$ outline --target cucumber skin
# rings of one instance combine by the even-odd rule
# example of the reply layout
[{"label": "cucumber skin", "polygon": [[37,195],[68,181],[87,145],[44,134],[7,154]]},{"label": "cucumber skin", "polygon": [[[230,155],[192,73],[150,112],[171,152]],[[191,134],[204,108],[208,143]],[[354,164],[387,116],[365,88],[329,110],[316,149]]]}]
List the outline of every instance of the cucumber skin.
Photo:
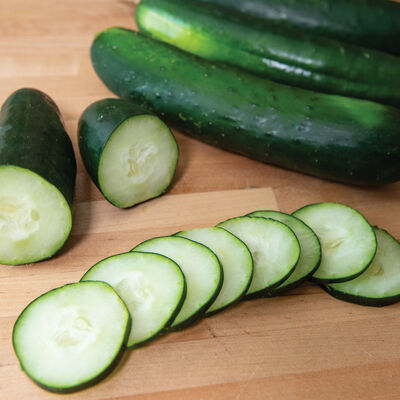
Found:
[{"label": "cucumber skin", "polygon": [[399,295],[382,298],[378,298],[374,299],[357,296],[337,291],[327,285],[320,284],[320,287],[326,292],[337,299],[356,304],[364,306],[381,307],[389,305],[396,303],[400,301],[400,293]]},{"label": "cucumber skin", "polygon": [[156,113],[166,117],[189,135],[213,145],[262,161],[323,178],[360,185],[374,185],[391,183],[400,179],[400,111],[394,108],[367,101],[317,93],[278,84],[225,66],[215,65],[167,45],[122,28],[110,28],[96,36],[91,48],[92,63],[96,72],[110,90],[122,97],[149,104]]},{"label": "cucumber skin", "polygon": [[58,107],[50,97],[37,89],[23,88],[12,93],[4,103],[0,112],[0,165],[12,165],[28,169],[36,173],[53,185],[62,193],[71,208],[74,196],[76,172],[76,161],[72,144],[70,139],[64,128]]},{"label": "cucumber skin", "polygon": [[400,4],[389,0],[267,0],[200,0],[203,2],[224,7],[257,19],[263,20],[266,24],[275,23],[288,27],[308,32],[317,36],[325,36],[355,44],[378,49],[394,54],[400,55],[400,41],[395,38],[400,38]]},{"label": "cucumber skin", "polygon": [[228,10],[222,11],[216,7],[180,0],[141,0],[136,9],[135,15],[140,31],[156,39],[161,40],[197,55],[216,62],[221,62],[242,68],[263,77],[286,84],[322,92],[361,98],[400,107],[400,58],[388,54],[301,32],[295,32],[278,27],[261,26],[255,21],[240,20]]},{"label": "cucumber skin", "polygon": [[86,169],[93,181],[101,192],[98,177],[98,169],[101,156],[105,146],[108,140],[116,129],[127,119],[139,115],[155,115],[146,108],[141,105],[121,99],[107,98],[96,102],[88,106],[81,115],[78,125],[78,141],[80,153]]},{"label": "cucumber skin", "polygon": [[[27,373],[23,367],[22,363],[19,364],[21,368],[33,382],[43,389],[54,393],[65,394],[71,393],[85,389],[90,387],[98,383],[110,374],[118,364],[124,354],[127,342],[128,342],[130,332],[132,325],[132,320],[130,315],[128,311],[128,320],[124,338],[123,343],[119,352],[113,361],[102,373],[91,380],[70,388],[65,389],[61,389],[47,386],[39,382],[34,379]],[[26,308],[22,311],[14,325],[12,335],[12,343],[15,352],[16,345],[14,339],[14,332],[17,327],[18,321],[22,318],[24,313],[28,308],[31,304],[39,298],[48,294],[63,287],[71,285],[75,285],[77,283],[70,283],[60,287],[56,288],[44,293],[35,299],[25,307]],[[114,290],[110,285],[105,282],[101,282],[108,286],[114,291]]]}]

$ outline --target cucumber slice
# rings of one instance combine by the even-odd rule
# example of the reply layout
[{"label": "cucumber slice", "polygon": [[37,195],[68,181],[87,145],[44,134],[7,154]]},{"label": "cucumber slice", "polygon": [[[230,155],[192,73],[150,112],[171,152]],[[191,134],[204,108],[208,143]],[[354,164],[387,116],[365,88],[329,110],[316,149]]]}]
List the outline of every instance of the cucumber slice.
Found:
[{"label": "cucumber slice", "polygon": [[254,273],[251,284],[247,292],[247,297],[258,297],[267,294],[269,290],[280,285],[293,272],[300,255],[300,248],[299,243],[295,235],[291,229],[282,223],[274,220],[257,217],[245,217],[232,218],[217,225],[232,233],[244,242],[250,250],[254,261]]},{"label": "cucumber slice", "polygon": [[174,137],[169,129],[157,116],[150,114],[143,106],[121,99],[104,99],[89,106],[82,115],[79,122],[79,147],[84,163],[89,174],[107,200],[117,207],[126,208],[158,196],[165,192],[172,180],[176,169],[178,158],[178,148]]},{"label": "cucumber slice", "polygon": [[182,305],[186,294],[186,288],[184,276],[178,265],[168,258],[161,255],[148,253],[130,252],[109,257],[97,263],[82,277],[81,281],[103,281],[111,285],[125,303],[131,315],[133,328],[130,333],[127,345],[129,348],[138,347],[156,336],[174,320]]},{"label": "cucumber slice", "polygon": [[0,263],[12,265],[23,264],[38,261],[52,256],[64,243],[67,239],[71,230],[72,224],[71,210],[65,198],[57,188],[37,174],[27,169],[15,166],[3,165],[0,170]]},{"label": "cucumber slice", "polygon": [[248,216],[270,218],[283,223],[291,228],[295,234],[300,244],[300,257],[292,274],[278,287],[270,290],[268,294],[272,296],[280,295],[287,291],[296,287],[306,280],[315,272],[319,265],[321,258],[321,249],[319,241],[317,237],[310,227],[296,217],[281,212],[268,210],[266,211],[258,211],[248,214]]},{"label": "cucumber slice", "polygon": [[372,262],[364,272],[353,280],[347,282],[327,284],[322,286],[327,292],[336,298],[361,305],[376,306],[382,306],[391,304],[400,301],[400,243],[386,231],[375,227],[374,229],[378,244],[376,254]]},{"label": "cucumber slice", "polygon": [[304,221],[313,230],[320,240],[322,254],[320,266],[312,276],[312,280],[323,283],[326,282],[343,282],[353,279],[362,273],[368,266],[371,262],[375,254],[377,245],[375,235],[373,229],[362,215],[357,211],[348,206],[338,203],[317,203],[306,206],[294,212],[293,215]]},{"label": "cucumber slice", "polygon": [[215,301],[206,312],[207,315],[211,315],[229,306],[238,301],[244,296],[248,289],[253,275],[253,262],[251,254],[246,245],[238,238],[229,232],[221,228],[215,227],[211,228],[206,228],[196,229],[178,232],[176,235],[190,239],[205,245],[213,251],[221,262],[224,278],[221,290]]},{"label": "cucumber slice", "polygon": [[189,325],[197,319],[201,317],[213,302],[219,293],[223,282],[222,268],[216,255],[205,246],[185,238],[173,236],[155,238],[142,242],[133,249],[134,251],[158,253],[168,257],[176,262],[182,270],[186,279],[187,291],[185,300],[180,311],[171,325],[171,330],[177,330],[185,327]]},{"label": "cucumber slice", "polygon": [[13,331],[13,346],[22,368],[38,385],[50,391],[59,392],[71,392],[82,389],[96,383],[107,375],[117,363],[122,353],[130,330],[131,322],[129,313],[122,300],[110,286],[103,282],[80,282],[63,286],[45,293],[36,299],[27,306],[16,321]]}]

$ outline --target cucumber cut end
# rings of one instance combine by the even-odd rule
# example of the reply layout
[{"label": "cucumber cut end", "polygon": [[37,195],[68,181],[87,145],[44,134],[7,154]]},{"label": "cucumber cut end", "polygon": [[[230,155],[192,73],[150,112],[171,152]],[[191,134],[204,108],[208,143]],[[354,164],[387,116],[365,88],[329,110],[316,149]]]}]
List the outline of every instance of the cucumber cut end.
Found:
[{"label": "cucumber cut end", "polygon": [[56,392],[69,392],[80,390],[97,382],[109,372],[121,355],[130,329],[131,320],[128,311],[121,299],[116,293],[111,286],[103,282],[80,282],[63,286],[46,293],[30,303],[20,315],[14,327],[13,334],[13,346],[22,368],[28,376],[45,389]]},{"label": "cucumber cut end", "polygon": [[178,148],[175,140],[170,130],[158,117],[150,115],[140,115],[129,118],[125,121],[115,130],[105,146],[100,160],[98,174],[100,188],[107,199],[113,204],[121,208],[126,208],[161,195],[169,186],[175,173],[178,157]]},{"label": "cucumber cut end", "polygon": [[0,263],[11,265],[25,264],[42,260],[51,257],[64,243],[68,237],[72,226],[72,217],[70,208],[65,198],[57,188],[37,174],[27,169],[10,165],[2,165],[0,171]]}]

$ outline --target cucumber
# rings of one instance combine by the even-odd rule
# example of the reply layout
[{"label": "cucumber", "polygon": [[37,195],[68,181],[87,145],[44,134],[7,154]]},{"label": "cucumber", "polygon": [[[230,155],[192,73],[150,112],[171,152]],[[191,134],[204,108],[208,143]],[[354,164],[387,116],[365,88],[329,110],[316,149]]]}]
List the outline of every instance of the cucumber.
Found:
[{"label": "cucumber", "polygon": [[400,178],[400,111],[394,108],[367,101],[312,92],[275,83],[226,66],[216,65],[132,31],[120,28],[110,28],[96,36],[91,48],[92,63],[97,73],[110,90],[122,97],[148,102],[155,112],[165,117],[192,136],[219,147],[262,161],[332,180],[362,185],[373,185],[394,182]]},{"label": "cucumber", "polygon": [[201,0],[214,5],[222,6],[248,16],[264,21],[266,25],[277,24],[303,31],[308,32],[316,36],[325,36],[364,46],[378,49],[395,54],[400,55],[400,43],[398,39],[400,35],[400,5],[394,1],[388,0],[299,0]]},{"label": "cucumber", "polygon": [[182,305],[186,294],[186,288],[184,276],[178,265],[166,257],[157,254],[130,252],[109,257],[97,263],[82,277],[81,281],[103,281],[111,285],[124,302],[128,309],[131,316],[133,326],[127,344],[127,348],[134,348],[147,342],[159,335],[174,320]]},{"label": "cucumber", "polygon": [[316,282],[342,282],[351,280],[364,272],[372,261],[376,253],[377,245],[375,234],[373,229],[364,217],[357,211],[348,206],[338,203],[326,202],[328,203],[318,203],[305,206],[294,212],[293,215],[305,222],[315,233],[318,237],[321,244],[321,249],[322,253],[320,266],[312,276],[312,280]]},{"label": "cucumber", "polygon": [[283,27],[266,27],[253,20],[239,19],[227,10],[221,10],[214,6],[182,0],[141,0],[136,9],[135,15],[137,24],[142,32],[156,39],[164,41],[196,55],[215,61],[222,62],[239,67],[274,81],[317,91],[367,99],[400,107],[400,58],[381,52],[301,32],[284,29]]},{"label": "cucumber", "polygon": [[83,113],[79,122],[79,149],[86,168],[90,176],[107,200],[117,207],[126,208],[158,196],[165,192],[172,180],[176,169],[178,158],[178,148],[174,137],[169,129],[157,116],[150,114],[148,110],[139,104],[135,104],[121,99],[110,99],[101,100],[90,105]]},{"label": "cucumber", "polygon": [[13,346],[22,368],[38,385],[47,390],[62,393],[67,393],[83,389],[96,383],[106,376],[116,365],[122,354],[129,334],[131,323],[129,313],[121,299],[109,285],[103,282],[81,282],[63,286],[43,294],[28,305],[17,319],[13,331]]},{"label": "cucumber", "polygon": [[382,306],[392,304],[400,300],[400,243],[387,232],[381,229],[374,227],[378,245],[376,255],[368,268],[358,277],[348,282],[327,284],[322,286],[327,292],[336,298],[361,305],[376,306]]},{"label": "cucumber", "polygon": [[34,262],[49,258],[60,249],[69,236],[72,225],[71,209],[74,193],[76,170],[76,162],[71,141],[63,126],[60,113],[55,103],[44,93],[35,89],[23,88],[12,93],[5,102],[0,112],[0,263],[14,265]]},{"label": "cucumber", "polygon": [[188,326],[203,316],[205,312],[210,306],[218,295],[222,285],[223,279],[223,275],[222,268],[218,259],[213,252],[205,246],[191,240],[181,237],[169,236],[150,239],[141,243],[134,248],[134,251],[155,253],[163,255],[173,260],[179,265],[183,272],[185,277],[187,288],[186,297],[181,309],[171,325],[170,330],[178,330]]},{"label": "cucumber", "polygon": [[284,224],[275,220],[256,217],[235,217],[220,223],[218,226],[227,230],[232,233],[244,242],[247,246],[252,254],[254,265],[254,274],[246,296],[248,298],[258,297],[268,295],[270,290],[278,286],[287,279],[294,270],[300,255],[300,248],[298,240],[292,230]]},{"label": "cucumber", "polygon": [[300,257],[292,274],[279,286],[269,291],[269,295],[273,296],[280,295],[291,289],[295,288],[310,277],[317,269],[321,260],[321,249],[319,241],[312,229],[299,219],[293,216],[281,212],[275,211],[264,210],[250,213],[248,216],[270,218],[283,223],[292,229],[298,239],[300,247]]},{"label": "cucumber", "polygon": [[250,285],[253,275],[253,262],[251,254],[248,248],[242,241],[232,234],[224,229],[216,227],[206,228],[195,229],[178,232],[176,235],[190,239],[205,245],[215,253],[221,263],[224,278],[221,290],[214,302],[206,311],[206,315],[212,315],[239,301],[246,293]]}]

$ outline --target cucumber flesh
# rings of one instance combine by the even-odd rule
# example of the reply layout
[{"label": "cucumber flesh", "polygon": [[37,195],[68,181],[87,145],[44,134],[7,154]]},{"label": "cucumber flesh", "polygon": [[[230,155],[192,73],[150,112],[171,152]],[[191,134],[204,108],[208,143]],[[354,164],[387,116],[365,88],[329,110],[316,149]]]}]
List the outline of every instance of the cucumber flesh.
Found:
[{"label": "cucumber flesh", "polygon": [[96,264],[82,277],[81,281],[103,281],[111,285],[124,302],[128,309],[132,319],[133,328],[130,333],[127,346],[131,348],[136,347],[152,339],[171,323],[181,308],[186,292],[185,280],[182,272],[177,264],[168,258],[157,254],[130,252],[109,257]]},{"label": "cucumber flesh", "polygon": [[154,238],[141,243],[134,248],[134,251],[155,253],[163,255],[175,261],[180,267],[184,274],[187,287],[186,297],[181,309],[171,325],[171,330],[177,330],[187,326],[202,316],[216,298],[221,288],[223,280],[222,269],[219,260],[212,251],[205,246],[183,237],[170,236]]},{"label": "cucumber flesh", "polygon": [[97,382],[112,370],[121,355],[130,329],[130,317],[127,309],[121,299],[108,284],[101,282],[79,282],[58,288],[44,294],[36,299],[26,307],[17,320],[13,332],[13,346],[22,368],[37,384],[48,390],[58,392],[70,392],[82,389]]},{"label": "cucumber flesh", "polygon": [[65,198],[57,188],[37,174],[27,169],[10,165],[2,165],[0,171],[0,263],[12,265],[23,264],[38,261],[52,256],[64,243],[67,239],[71,230],[72,224],[71,210]]},{"label": "cucumber flesh", "polygon": [[176,235],[190,239],[205,245],[213,251],[221,262],[224,278],[221,290],[214,302],[206,312],[207,315],[211,315],[219,311],[240,300],[246,293],[251,282],[253,274],[253,262],[251,254],[248,248],[242,241],[232,234],[224,229],[216,227],[211,228],[202,228],[178,232]]},{"label": "cucumber flesh", "polygon": [[293,215],[302,220],[315,232],[320,241],[322,254],[320,266],[312,276],[312,279],[317,282],[342,282],[350,280],[361,274],[368,266],[374,257],[377,246],[375,234],[373,229],[362,215],[357,211],[348,206],[338,203],[318,203],[306,206],[294,212]]},{"label": "cucumber flesh", "polygon": [[150,115],[139,115],[126,120],[115,130],[105,146],[99,164],[98,179],[101,190],[107,199],[116,206],[123,208],[129,207],[160,195],[167,189],[174,175],[178,158],[178,150],[176,142],[169,129],[158,117]]},{"label": "cucumber flesh", "polygon": [[257,217],[246,217],[233,218],[223,222],[218,225],[232,233],[244,242],[247,246],[252,254],[254,265],[254,273],[251,284],[247,292],[247,297],[254,297],[268,294],[269,290],[280,285],[283,281],[287,279],[294,270],[300,255],[300,248],[299,243],[295,235],[291,229],[282,223],[274,220]]},{"label": "cucumber flesh", "polygon": [[376,255],[370,265],[361,275],[350,281],[341,283],[328,284],[323,287],[328,293],[337,298],[357,304],[373,306],[380,306],[392,304],[400,300],[400,243],[387,232],[376,227],[374,227],[375,232],[378,244]]},{"label": "cucumber flesh", "polygon": [[300,257],[292,274],[279,286],[269,292],[269,295],[273,296],[282,294],[288,290],[297,286],[307,279],[315,272],[319,265],[321,258],[321,249],[319,241],[317,237],[310,227],[296,217],[278,211],[266,210],[251,212],[248,216],[270,218],[283,223],[292,229],[298,239],[300,247]]}]

